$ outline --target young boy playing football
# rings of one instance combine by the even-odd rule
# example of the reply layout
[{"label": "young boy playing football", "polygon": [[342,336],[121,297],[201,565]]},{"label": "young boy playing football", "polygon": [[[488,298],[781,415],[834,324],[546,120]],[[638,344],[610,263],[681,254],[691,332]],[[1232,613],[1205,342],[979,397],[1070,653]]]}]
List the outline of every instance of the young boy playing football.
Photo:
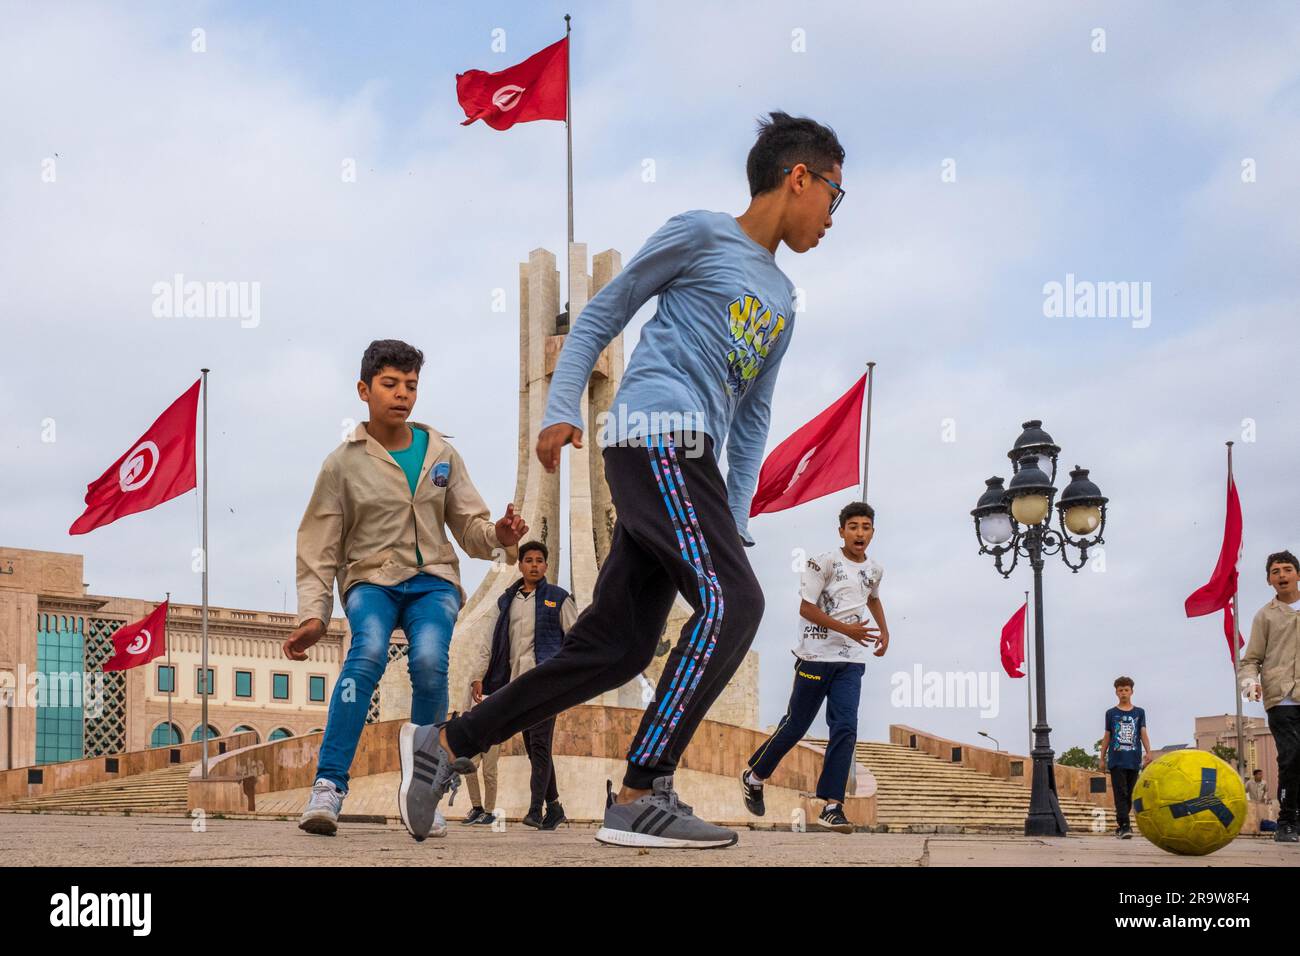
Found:
[{"label": "young boy playing football", "polygon": [[1252,624],[1250,639],[1242,658],[1239,670],[1242,694],[1252,701],[1263,701],[1270,731],[1276,744],[1278,767],[1278,798],[1280,805],[1275,842],[1300,843],[1300,563],[1292,552],[1282,551],[1268,555],[1266,562],[1267,581],[1275,589],[1275,597],[1256,614]]},{"label": "young boy playing football", "polygon": [[[842,811],[848,777],[853,768],[861,685],[871,645],[875,645],[874,656],[884,656],[890,639],[878,590],[884,569],[865,554],[874,533],[874,510],[864,502],[852,502],[841,510],[838,521],[842,547],[807,560],[801,576],[799,613],[804,622],[796,649],[794,683],[788,709],[773,735],[749,759],[749,768],[741,774],[742,794],[748,811],[760,817],[765,813],[763,786],[789,750],[801,740],[826,700],[829,738],[815,797],[826,802],[817,822],[821,827],[847,833],[855,828]],[[866,624],[868,611],[877,627]]]},{"label": "young boy playing football", "polygon": [[[447,529],[470,557],[516,561],[515,547],[528,529],[511,504],[495,525],[458,452],[434,429],[408,420],[416,400],[423,353],[400,340],[373,341],[362,357],[358,394],[370,414],[324,462],[297,534],[298,626],[282,646],[286,658],[301,661],[325,633],[331,614],[336,579],[351,631],[351,643],[330,700],[316,780],[299,827],[312,834],[334,835],[347,788],[349,771],[375,686],[384,672],[391,633],[400,625],[408,640],[408,667],[412,685],[412,719],[425,724],[445,720],[448,704],[447,677],[452,630],[464,598],[456,553],[447,539]],[[445,822],[429,820],[434,835],[446,835]]]},{"label": "young boy playing football", "polygon": [[[764,597],[746,556],[748,512],[764,448],[777,371],[794,329],[794,286],[778,266],[774,254],[782,243],[798,254],[816,246],[832,224],[832,213],[842,199],[843,149],[831,129],[810,120],[775,112],[761,127],[746,163],[752,202],[741,216],[698,210],[675,216],[656,232],[626,267],[589,302],[566,338],[553,378],[536,448],[542,466],[553,472],[565,444],[581,447],[585,429],[579,406],[597,357],[647,300],[658,295],[656,313],[643,328],[600,436],[605,473],[617,513],[610,552],[600,569],[591,604],[580,615],[557,654],[444,726],[409,724],[403,729],[400,804],[408,831],[419,841],[429,832],[437,804],[473,756],[501,740],[638,676],[651,661],[675,596],[682,594],[695,610],[668,657],[655,695],[631,743],[621,791],[609,793],[599,841],[619,845],[705,848],[732,845],[737,834],[696,817],[673,790],[673,772],[694,731],[743,659],[761,619]],[[728,466],[725,478],[717,462],[725,444]]]}]

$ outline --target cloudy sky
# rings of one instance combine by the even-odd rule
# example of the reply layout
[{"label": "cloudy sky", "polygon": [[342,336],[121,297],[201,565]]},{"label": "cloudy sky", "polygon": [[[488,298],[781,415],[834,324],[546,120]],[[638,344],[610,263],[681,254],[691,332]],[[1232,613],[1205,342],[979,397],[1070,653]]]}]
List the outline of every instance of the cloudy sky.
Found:
[{"label": "cloudy sky", "polygon": [[[271,610],[293,609],[294,532],[321,459],[337,443],[343,419],[363,416],[354,389],[359,354],[372,337],[405,337],[428,355],[416,417],[452,434],[495,512],[513,491],[517,371],[517,263],[540,245],[559,252],[565,237],[563,125],[461,128],[453,76],[469,68],[500,70],[561,37],[564,12],[572,12],[577,239],[630,256],[669,215],[696,207],[740,213],[748,201],[743,165],[759,114],[778,108],[831,123],[846,146],[845,200],[825,241],[808,255],[777,254],[806,301],[776,392],[770,447],[844,391],[871,359],[878,363],[870,483],[893,647],[867,668],[860,734],[883,740],[890,722],[906,723],[974,742],[983,729],[1014,750],[1026,748],[1024,682],[1001,678],[998,713],[891,705],[895,673],[998,670],[997,632],[1031,585],[1027,567],[1005,582],[978,552],[968,514],[989,475],[1008,473],[1005,454],[1024,419],[1039,417],[1063,447],[1062,466],[1086,465],[1111,500],[1104,561],[1074,576],[1054,558],[1045,575],[1049,715],[1056,751],[1097,740],[1115,675],[1133,675],[1155,746],[1191,741],[1194,716],[1232,711],[1232,677],[1217,618],[1184,619],[1181,602],[1214,568],[1223,524],[1225,441],[1233,439],[1246,525],[1242,603],[1250,614],[1270,597],[1261,566],[1269,550],[1300,547],[1295,376],[1300,230],[1300,14],[1290,4],[1100,3],[1058,8],[1036,3],[790,4],[553,4],[0,4],[0,321],[0,545],[84,553],[91,592],[198,601],[199,580],[188,571],[200,521],[194,494],[77,539],[66,535],[89,483],[206,367],[210,367],[212,602]],[[753,521],[753,560],[769,599],[760,636],[762,722],[776,722],[785,706],[796,621],[794,552],[829,550],[846,493]],[[153,285],[179,273],[189,279],[259,283],[259,320],[155,318]],[[1045,316],[1044,286],[1067,278],[1149,288],[1147,318]],[[650,306],[628,328],[631,346]],[[485,567],[466,563],[471,588]]]}]

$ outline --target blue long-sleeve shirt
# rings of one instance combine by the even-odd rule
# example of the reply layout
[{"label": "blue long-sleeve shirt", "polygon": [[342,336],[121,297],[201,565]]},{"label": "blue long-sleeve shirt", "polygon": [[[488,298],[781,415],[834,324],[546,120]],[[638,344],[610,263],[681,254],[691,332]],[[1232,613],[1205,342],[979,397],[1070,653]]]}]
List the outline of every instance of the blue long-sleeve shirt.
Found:
[{"label": "blue long-sleeve shirt", "polygon": [[748,515],[769,428],[771,400],[779,366],[792,335],[794,286],[776,264],[773,254],[750,238],[730,214],[696,210],[676,216],[655,232],[627,266],[586,305],[566,339],[553,376],[541,428],[564,422],[585,429],[579,403],[600,353],[650,297],[658,295],[657,311],[643,329],[599,438],[602,445],[692,428],[712,436],[716,456],[726,446],[728,502],[743,541],[749,545]]}]

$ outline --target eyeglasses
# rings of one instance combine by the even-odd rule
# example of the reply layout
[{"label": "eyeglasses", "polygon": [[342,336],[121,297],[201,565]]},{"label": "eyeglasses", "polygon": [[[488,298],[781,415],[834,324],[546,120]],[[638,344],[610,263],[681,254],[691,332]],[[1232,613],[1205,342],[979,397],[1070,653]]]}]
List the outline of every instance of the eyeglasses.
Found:
[{"label": "eyeglasses", "polygon": [[[828,215],[833,214],[836,210],[843,200],[846,192],[840,184],[831,180],[820,174],[809,169],[807,170],[809,174],[825,183],[835,191],[828,211]],[[785,167],[782,172],[787,175],[792,171],[792,167]]]}]

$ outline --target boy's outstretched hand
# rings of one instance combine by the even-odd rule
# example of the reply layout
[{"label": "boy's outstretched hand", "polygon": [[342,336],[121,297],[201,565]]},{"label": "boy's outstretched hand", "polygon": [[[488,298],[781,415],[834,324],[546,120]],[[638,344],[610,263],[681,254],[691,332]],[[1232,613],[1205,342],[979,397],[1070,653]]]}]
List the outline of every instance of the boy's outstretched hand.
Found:
[{"label": "boy's outstretched hand", "polygon": [[516,546],[527,532],[528,528],[522,516],[515,514],[513,503],[507,505],[505,516],[497,521],[495,525],[496,535],[500,543],[506,547]]},{"label": "boy's outstretched hand", "polygon": [[282,652],[289,660],[302,661],[307,660],[307,649],[316,644],[326,634],[326,624],[318,618],[312,618],[299,625],[282,644]]},{"label": "boy's outstretched hand", "polygon": [[562,446],[570,443],[576,448],[583,448],[583,430],[567,423],[557,423],[542,430],[537,439],[536,454],[547,472],[554,472],[559,465]]}]

